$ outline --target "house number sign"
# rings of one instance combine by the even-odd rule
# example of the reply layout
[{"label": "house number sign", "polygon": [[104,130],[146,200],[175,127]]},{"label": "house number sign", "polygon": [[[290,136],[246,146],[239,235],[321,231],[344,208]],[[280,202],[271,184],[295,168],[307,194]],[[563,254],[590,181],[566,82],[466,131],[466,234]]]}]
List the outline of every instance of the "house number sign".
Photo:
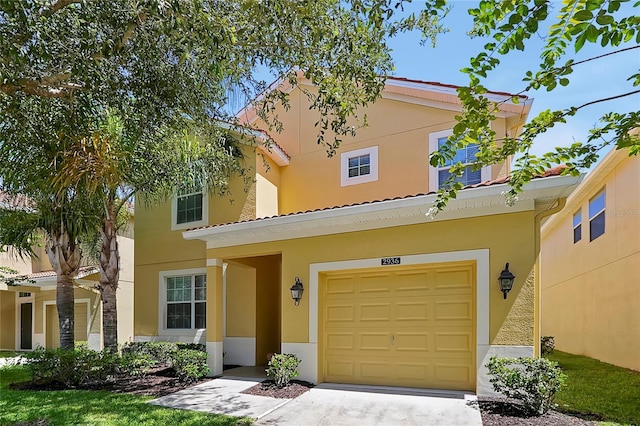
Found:
[{"label": "house number sign", "polygon": [[381,258],[381,264],[382,266],[393,265],[397,265],[401,264],[401,258],[399,257],[389,257],[387,258]]}]

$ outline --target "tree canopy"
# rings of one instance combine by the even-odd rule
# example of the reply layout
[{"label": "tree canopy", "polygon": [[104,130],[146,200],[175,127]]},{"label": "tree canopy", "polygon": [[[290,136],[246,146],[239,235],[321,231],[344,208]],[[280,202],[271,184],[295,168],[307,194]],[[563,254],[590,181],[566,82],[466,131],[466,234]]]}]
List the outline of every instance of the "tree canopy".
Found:
[{"label": "tree canopy", "polygon": [[[580,74],[581,65],[593,61],[605,61],[612,56],[640,48],[640,17],[636,12],[640,2],[623,9],[627,0],[564,0],[561,4],[540,0],[483,0],[468,11],[475,23],[469,35],[487,40],[482,51],[470,59],[469,66],[461,70],[469,76],[469,84],[459,89],[458,93],[463,105],[463,111],[447,144],[430,158],[431,165],[442,164],[453,157],[456,150],[470,143],[479,143],[476,167],[500,162],[515,157],[512,175],[509,182],[511,189],[506,193],[508,203],[514,202],[525,184],[554,164],[566,164],[565,173],[578,174],[596,162],[602,149],[611,145],[618,149],[628,149],[631,156],[640,153],[640,139],[634,130],[640,125],[640,65],[629,71],[627,91],[592,100],[563,110],[545,110],[525,123],[521,135],[498,135],[489,124],[496,116],[498,104],[489,100],[485,95],[487,89],[483,84],[486,77],[497,69],[503,57],[514,51],[524,51],[533,37],[541,37],[545,43],[538,55],[538,66],[530,69],[522,76],[523,86],[520,94],[539,89],[552,91],[561,86],[569,86],[574,73]],[[620,98],[629,98],[629,109],[625,111],[612,111],[603,115],[586,140],[573,142],[558,141],[559,145],[553,151],[535,156],[531,151],[537,137],[556,125],[567,121],[581,109]],[[459,182],[451,182],[448,188],[441,190],[432,214],[443,208],[462,186]],[[599,52],[592,57],[576,60],[576,55],[587,45],[594,45]],[[465,166],[458,164],[450,170],[453,176],[462,176]]]}]

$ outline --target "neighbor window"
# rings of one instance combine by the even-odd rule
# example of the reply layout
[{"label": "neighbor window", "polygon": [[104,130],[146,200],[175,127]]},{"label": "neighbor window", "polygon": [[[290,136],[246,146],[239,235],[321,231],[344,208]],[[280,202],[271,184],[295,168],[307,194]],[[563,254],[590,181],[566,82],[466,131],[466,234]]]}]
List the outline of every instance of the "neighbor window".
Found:
[{"label": "neighbor window", "polygon": [[581,240],[582,235],[581,224],[581,210],[580,210],[573,215],[573,242],[576,243]]},{"label": "neighbor window", "polygon": [[166,277],[166,329],[201,329],[206,327],[206,274],[198,274],[196,275],[190,275]]},{"label": "neighbor window", "polygon": [[590,241],[594,240],[605,233],[605,198],[606,192],[603,190],[589,201],[589,221]]},{"label": "neighbor window", "polygon": [[378,181],[378,146],[371,147],[347,152],[341,154],[341,186],[346,186],[374,181]]},{"label": "neighbor window", "polygon": [[207,225],[207,195],[203,191],[190,193],[182,194],[174,197],[172,209],[172,229],[184,229],[199,226]]},{"label": "neighbor window", "polygon": [[[432,167],[429,175],[430,181],[429,190],[435,191],[444,187],[451,175],[450,170],[453,165],[459,163],[466,164],[470,164],[476,161],[476,156],[479,150],[479,144],[468,144],[468,145],[455,151],[454,159],[446,161],[445,166],[437,167]],[[477,184],[490,179],[490,167],[483,167],[477,170],[473,170],[471,165],[465,167],[463,175],[454,179],[465,186]],[[430,133],[429,142],[429,153],[433,152],[439,149],[446,144],[448,137],[452,134],[452,130]]]}]

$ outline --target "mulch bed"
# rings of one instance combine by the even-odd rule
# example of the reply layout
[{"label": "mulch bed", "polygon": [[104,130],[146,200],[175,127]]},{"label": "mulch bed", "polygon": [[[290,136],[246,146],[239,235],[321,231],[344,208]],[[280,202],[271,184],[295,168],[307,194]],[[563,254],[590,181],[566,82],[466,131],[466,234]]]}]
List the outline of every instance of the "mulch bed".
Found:
[{"label": "mulch bed", "polygon": [[306,392],[315,385],[308,382],[296,380],[292,380],[286,387],[280,388],[276,386],[274,380],[266,380],[258,384],[241,392],[241,393],[245,394],[263,396],[285,399],[290,399],[295,398]]},{"label": "mulch bed", "polygon": [[[195,382],[185,383],[180,381],[176,378],[173,370],[169,368],[152,369],[147,375],[136,377],[117,377],[112,380],[79,387],[74,389],[89,390],[102,390],[117,393],[125,393],[148,396],[158,397],[167,395],[190,387],[194,385],[212,380],[212,378],[203,378]],[[51,383],[43,384],[26,382],[10,384],[11,388],[21,390],[39,390],[48,391],[69,389],[61,383]]]},{"label": "mulch bed", "polygon": [[578,413],[564,413],[552,410],[541,416],[528,416],[522,409],[520,404],[516,401],[503,398],[478,397],[478,401],[482,418],[483,426],[571,426],[594,425],[595,423],[589,420],[600,420],[594,417],[585,419],[585,418],[578,417]]}]

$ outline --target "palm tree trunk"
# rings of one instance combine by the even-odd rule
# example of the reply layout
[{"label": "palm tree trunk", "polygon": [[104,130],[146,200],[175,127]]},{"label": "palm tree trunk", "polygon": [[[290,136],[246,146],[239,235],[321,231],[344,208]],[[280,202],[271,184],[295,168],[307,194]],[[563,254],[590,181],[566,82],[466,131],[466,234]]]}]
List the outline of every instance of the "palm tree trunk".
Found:
[{"label": "palm tree trunk", "polygon": [[117,239],[116,214],[115,200],[111,197],[106,206],[106,216],[101,227],[102,241],[100,259],[100,285],[102,301],[103,319],[103,330],[104,348],[112,351],[116,351],[118,346],[117,325],[117,302],[116,293],[118,286],[120,266],[119,246]]},{"label": "palm tree trunk", "polygon": [[49,232],[49,239],[46,249],[50,262],[57,275],[57,284],[56,303],[58,312],[60,336],[60,347],[64,349],[74,349],[74,290],[72,278],[73,274],[77,271],[80,264],[81,256],[80,248],[64,229],[57,229]]},{"label": "palm tree trunk", "polygon": [[71,276],[67,274],[62,274],[57,276],[57,285],[56,302],[58,314],[60,335],[60,347],[63,349],[73,349],[75,337],[74,334],[75,327],[74,316],[74,290]]}]

